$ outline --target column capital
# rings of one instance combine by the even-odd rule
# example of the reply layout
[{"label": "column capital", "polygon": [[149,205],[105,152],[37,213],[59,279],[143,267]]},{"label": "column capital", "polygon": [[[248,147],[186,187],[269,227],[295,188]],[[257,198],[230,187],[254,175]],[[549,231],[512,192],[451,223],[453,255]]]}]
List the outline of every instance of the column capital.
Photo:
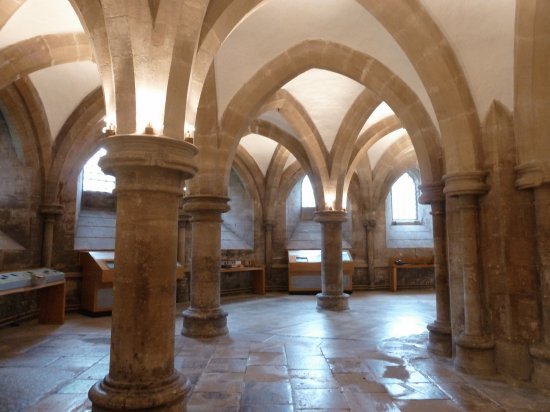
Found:
[{"label": "column capital", "polygon": [[550,161],[530,161],[522,164],[514,168],[516,175],[515,185],[519,190],[532,189],[541,186],[546,183],[550,183]]},{"label": "column capital", "polygon": [[52,203],[50,204],[43,204],[39,206],[39,212],[44,215],[49,216],[47,215],[53,216],[53,217],[62,215],[64,212],[64,206],[60,204]]},{"label": "column capital", "polygon": [[444,190],[445,184],[442,182],[438,182],[436,183],[429,183],[420,185],[419,188],[421,190],[421,194],[419,198],[419,203],[426,204],[441,203],[445,201],[445,197]]},{"label": "column capital", "polygon": [[183,211],[191,215],[192,221],[203,220],[208,220],[217,221],[221,220],[221,214],[230,210],[230,208],[228,204],[229,198],[225,196],[215,195],[210,195],[189,195],[184,198],[183,203]]},{"label": "column capital", "polygon": [[445,183],[445,187],[443,191],[446,195],[454,196],[471,195],[479,196],[484,195],[489,191],[489,186],[484,182],[489,172],[481,171],[471,171],[469,172],[463,172],[448,174],[442,177]]},{"label": "column capital", "polygon": [[272,230],[274,225],[274,221],[270,220],[265,220],[263,223],[264,228],[267,232],[268,231]]},{"label": "column capital", "polygon": [[316,211],[314,214],[314,221],[321,223],[341,223],[347,221],[347,212],[343,210],[323,210],[321,211]]},{"label": "column capital", "polygon": [[[165,176],[159,177],[153,171],[158,170],[165,175],[169,171],[178,172],[176,179],[189,179],[197,173],[196,156],[198,150],[194,145],[175,139],[163,136],[137,135],[114,135],[101,140],[101,145],[107,150],[107,154],[99,160],[99,164],[104,172],[117,177],[117,184],[115,189],[117,193],[123,186],[125,191],[140,190],[151,190],[172,192],[179,195],[183,194],[183,180],[180,184],[165,183]],[[118,184],[121,179],[125,180],[123,184]]]}]

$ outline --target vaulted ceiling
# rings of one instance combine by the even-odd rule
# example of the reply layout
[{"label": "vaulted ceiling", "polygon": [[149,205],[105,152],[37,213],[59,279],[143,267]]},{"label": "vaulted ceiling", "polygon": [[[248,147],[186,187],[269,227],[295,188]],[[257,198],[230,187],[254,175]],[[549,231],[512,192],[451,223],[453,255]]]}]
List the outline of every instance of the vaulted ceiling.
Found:
[{"label": "vaulted ceiling", "polygon": [[[261,2],[236,24],[218,49],[214,59],[218,113],[220,119],[233,98],[244,85],[275,58],[300,43],[311,40],[329,41],[358,51],[377,60],[415,94],[439,133],[440,127],[429,92],[415,69],[411,56],[404,51],[396,39],[399,33],[389,31],[357,0],[269,0]],[[71,115],[88,95],[101,87],[101,79],[95,61],[80,54],[62,65],[55,61],[42,63],[42,54],[48,53],[53,42],[48,36],[55,35],[60,42],[69,38],[78,43],[84,30],[69,0],[2,0],[0,4],[0,52],[12,59],[0,63],[0,78],[10,82],[26,76],[36,91],[38,105],[46,117],[52,144]],[[513,97],[515,0],[420,0],[427,14],[441,31],[452,48],[466,79],[479,117],[483,119],[494,99],[512,109]],[[343,120],[362,107],[356,103],[365,91],[365,86],[335,71],[314,68],[295,75],[289,70],[289,77],[279,90],[307,124],[327,152],[332,150]],[[241,145],[253,158],[265,176],[277,145],[267,137],[252,133],[241,140]],[[378,161],[396,141],[411,132],[400,127],[389,128],[366,152],[373,170]],[[288,118],[273,108],[259,113],[259,118],[273,124],[299,140],[300,133]],[[385,101],[379,101],[373,113],[364,122],[355,140],[384,120],[394,116],[394,111]],[[10,65],[30,68],[25,74],[10,77]],[[196,100],[190,96],[187,111],[195,109]],[[26,66],[24,61],[35,60]],[[295,160],[291,156],[287,166]]]}]

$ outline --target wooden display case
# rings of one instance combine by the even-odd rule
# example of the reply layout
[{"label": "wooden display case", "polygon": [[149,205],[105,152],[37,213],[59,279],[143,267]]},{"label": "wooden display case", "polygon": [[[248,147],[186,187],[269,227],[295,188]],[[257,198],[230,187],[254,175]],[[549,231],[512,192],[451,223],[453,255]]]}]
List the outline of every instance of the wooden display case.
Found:
[{"label": "wooden display case", "polygon": [[[289,292],[321,292],[321,250],[288,250],[288,272]],[[355,266],[349,250],[342,250],[343,272],[343,284],[345,292],[352,292],[352,279]]]},{"label": "wooden display case", "polygon": [[81,306],[84,311],[91,314],[96,314],[109,313],[112,307],[113,291],[113,279],[115,271],[114,260],[114,252],[96,251],[80,252],[80,263],[82,266],[82,291]]},{"label": "wooden display case", "polygon": [[36,291],[37,297],[38,319],[39,323],[52,324],[63,324],[65,316],[65,296],[66,286],[64,273],[59,271],[47,268],[39,268],[26,271],[13,272],[0,272],[0,296],[5,296],[9,295]]},{"label": "wooden display case", "polygon": [[[80,263],[82,266],[82,289],[81,306],[82,310],[90,314],[107,314],[111,312],[113,299],[113,279],[116,275],[115,270],[115,257],[113,251],[89,251],[80,253]],[[178,262],[176,273],[176,279],[182,279],[184,275],[184,269]]]}]

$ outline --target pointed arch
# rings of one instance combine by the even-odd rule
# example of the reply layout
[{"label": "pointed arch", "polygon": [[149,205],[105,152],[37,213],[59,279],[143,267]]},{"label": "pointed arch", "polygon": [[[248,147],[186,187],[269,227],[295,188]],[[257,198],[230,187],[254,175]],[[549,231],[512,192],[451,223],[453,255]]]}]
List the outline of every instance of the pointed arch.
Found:
[{"label": "pointed arch", "polygon": [[[417,97],[408,86],[383,65],[371,57],[342,45],[331,42],[312,40],[296,45],[264,66],[232,99],[222,118],[220,136],[222,149],[229,154],[224,170],[219,171],[225,176],[227,175],[238,139],[246,125],[243,121],[247,118],[254,115],[260,106],[279,88],[298,75],[312,68],[318,68],[336,72],[357,81],[375,93],[380,99],[389,102],[409,132],[420,162],[424,182],[440,181],[442,174],[442,170],[440,162],[441,156],[438,134],[427,112]],[[324,180],[320,183],[326,188],[328,182]]]}]

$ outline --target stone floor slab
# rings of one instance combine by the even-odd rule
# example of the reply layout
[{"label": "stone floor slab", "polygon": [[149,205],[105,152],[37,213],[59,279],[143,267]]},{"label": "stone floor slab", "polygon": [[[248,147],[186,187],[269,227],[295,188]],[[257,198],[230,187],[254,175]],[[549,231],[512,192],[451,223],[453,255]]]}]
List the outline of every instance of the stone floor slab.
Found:
[{"label": "stone floor slab", "polygon": [[[497,375],[489,378],[474,377],[456,371],[450,359],[430,355],[427,351],[427,331],[416,327],[422,322],[432,322],[435,311],[434,294],[421,292],[377,293],[354,292],[350,300],[350,311],[327,313],[317,311],[315,296],[269,294],[262,297],[251,295],[221,300],[227,313],[230,334],[205,340],[181,336],[181,315],[176,319],[175,366],[194,386],[187,399],[188,412],[231,412],[348,411],[507,412],[550,411],[550,392],[525,383],[507,382]],[[89,412],[90,404],[85,402],[88,389],[108,373],[110,317],[92,318],[76,314],[67,314],[65,325],[41,325],[31,322],[0,330],[0,412],[46,411],[61,412]],[[408,333],[401,323],[395,326],[395,316],[411,318],[412,327]]]}]

